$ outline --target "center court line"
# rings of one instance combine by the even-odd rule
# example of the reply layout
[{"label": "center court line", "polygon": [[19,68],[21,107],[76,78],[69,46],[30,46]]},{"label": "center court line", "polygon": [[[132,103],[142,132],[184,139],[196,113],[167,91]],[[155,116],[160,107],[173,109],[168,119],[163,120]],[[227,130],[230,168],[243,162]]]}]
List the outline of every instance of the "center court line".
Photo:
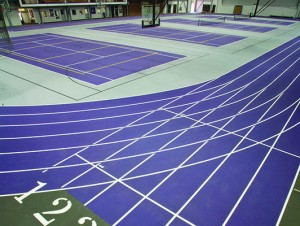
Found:
[{"label": "center court line", "polygon": [[[40,44],[39,46],[29,47],[18,49],[15,51],[19,51],[31,49],[35,49],[47,46],[51,47],[55,47],[56,44],[60,44],[73,42],[75,41],[72,40],[68,41],[64,41],[59,43],[47,44],[42,43],[38,41],[32,41],[27,43],[31,43]],[[75,50],[67,49],[71,51],[77,51]],[[45,41],[44,39],[43,41]]]},{"label": "center court line", "polygon": [[[21,36],[20,37],[22,37],[22,40],[12,40],[14,46],[15,45],[22,45],[26,44],[31,43],[34,41],[36,41],[36,37]],[[49,41],[57,39],[59,39],[59,37],[50,36],[45,34],[38,34],[45,37],[50,37],[46,39],[43,39],[43,41]],[[27,42],[22,42],[25,40]],[[18,38],[18,37],[14,37],[17,38]],[[12,39],[14,39],[13,37]],[[30,41],[27,41],[28,40]]]},{"label": "center court line", "polygon": [[[111,46],[101,46],[103,47],[99,47],[90,49],[77,52],[67,54],[63,55],[55,56],[43,59],[46,60],[53,59],[62,57],[75,54],[79,54],[83,53],[93,56],[97,56],[101,57],[101,56],[93,54],[90,54],[89,51],[99,50],[102,49],[108,48]],[[56,45],[52,46],[55,47],[55,46]],[[81,61],[84,62],[86,61]],[[64,66],[66,65],[61,65]],[[67,66],[69,66],[68,64]]]},{"label": "center court line", "polygon": [[153,53],[149,54],[142,56],[126,60],[112,64],[104,66],[97,68],[87,71],[88,73],[91,72],[98,70],[100,70],[106,68],[115,66],[121,64],[128,62],[133,61],[140,59],[150,57],[148,56],[158,55],[158,53]]},{"label": "center court line", "polygon": [[96,60],[103,59],[114,56],[126,53],[129,53],[133,51],[131,50],[125,50],[124,48],[124,52],[121,52],[117,53],[104,56],[97,55],[99,56],[96,58],[91,59],[78,62],[66,65],[68,67],[84,63],[90,62]]}]

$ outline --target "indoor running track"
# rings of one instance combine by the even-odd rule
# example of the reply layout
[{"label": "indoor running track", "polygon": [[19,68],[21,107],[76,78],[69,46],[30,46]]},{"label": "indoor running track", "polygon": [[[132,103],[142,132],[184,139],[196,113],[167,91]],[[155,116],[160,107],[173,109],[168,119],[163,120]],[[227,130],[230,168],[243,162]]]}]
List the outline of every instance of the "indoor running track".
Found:
[{"label": "indoor running track", "polygon": [[300,36],[217,79],[193,86],[172,91],[143,96],[105,101],[62,105],[18,107],[1,107],[1,135],[0,194],[4,196],[24,193],[35,187],[38,181],[48,184],[39,190],[66,190],[88,208],[111,225],[142,225],[220,225],[224,223],[230,225],[274,225],[279,219],[299,170],[300,146],[300,95],[299,91],[300,83]]}]

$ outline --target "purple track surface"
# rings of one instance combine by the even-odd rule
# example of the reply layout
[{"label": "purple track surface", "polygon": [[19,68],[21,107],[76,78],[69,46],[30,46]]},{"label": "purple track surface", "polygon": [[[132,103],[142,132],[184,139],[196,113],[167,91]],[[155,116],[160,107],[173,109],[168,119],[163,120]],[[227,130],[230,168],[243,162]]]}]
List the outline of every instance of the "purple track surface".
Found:
[{"label": "purple track surface", "polygon": [[[208,26],[220,28],[237,30],[241,30],[245,31],[263,33],[268,32],[276,29],[276,27],[257,26],[251,25],[236,24],[230,23],[225,23],[203,23],[206,24],[202,26]],[[191,25],[198,25],[198,21],[197,20],[183,19],[164,19],[163,22],[174,23],[186,24]],[[210,18],[206,18],[204,19],[208,19]]]},{"label": "purple track surface", "polygon": [[242,36],[228,35],[213,33],[193,31],[179,29],[158,27],[149,28],[143,29],[140,25],[132,24],[121,24],[119,25],[115,25],[96,27],[89,29],[104,31],[114,32],[128,34],[143,36],[158,38],[163,39],[172,40],[197,44],[201,44],[211,46],[218,47],[238,41],[247,38]]},{"label": "purple track surface", "polygon": [[48,33],[35,35],[24,36],[11,39],[13,44],[13,51],[7,51],[7,45],[0,46],[0,53],[14,59],[18,60],[72,77],[83,81],[97,85],[104,83],[163,64],[177,60],[185,56],[164,52],[150,50],[105,42],[93,41]]},{"label": "purple track surface", "polygon": [[276,225],[299,169],[300,149],[300,91],[300,36],[217,79],[193,86],[172,91],[136,97],[105,101],[48,106],[0,107],[0,162],[0,195],[24,193],[36,186],[37,180],[48,184],[41,190],[64,189],[110,224],[133,225],[149,225],[220,225],[224,223],[228,225]]}]

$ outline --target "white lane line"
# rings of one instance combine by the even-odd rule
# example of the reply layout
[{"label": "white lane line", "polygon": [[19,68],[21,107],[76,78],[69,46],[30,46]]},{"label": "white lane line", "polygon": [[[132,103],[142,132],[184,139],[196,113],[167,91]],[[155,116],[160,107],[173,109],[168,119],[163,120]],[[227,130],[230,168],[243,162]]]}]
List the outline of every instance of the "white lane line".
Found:
[{"label": "white lane line", "polygon": [[[126,184],[122,179],[147,161],[155,155],[153,154],[149,156],[137,165],[122,176],[119,178],[117,178],[111,174],[101,169],[97,168],[96,169],[102,172],[110,177],[116,181],[95,196],[83,205],[87,206],[88,205],[97,198],[118,182],[128,188],[135,193],[141,196],[143,201],[145,198],[152,203],[157,206],[163,209],[173,215],[175,214],[174,212],[164,206],[152,199],[148,197],[145,197],[145,195],[137,190]],[[184,218],[180,216],[178,216],[178,218],[190,225],[195,225],[193,224]],[[88,160],[79,156],[81,159],[91,164]],[[116,225],[118,223],[116,222],[112,225]]]},{"label": "white lane line", "polygon": [[[8,155],[23,154],[38,153],[56,151],[66,151],[70,149],[81,148],[97,147],[105,145],[113,144],[137,140],[139,138],[131,138],[133,139],[119,140],[120,141],[105,142],[97,144],[74,146],[59,148],[46,149],[38,150],[27,151],[13,152],[4,152],[0,153],[0,155]],[[273,115],[268,118],[266,118],[257,123],[241,128],[238,129],[234,131],[230,131],[230,133],[236,133],[242,130],[247,129],[254,125],[258,125],[279,115],[290,109],[294,104],[298,102],[298,100],[297,100],[289,106],[284,109],[281,111]],[[160,136],[165,134],[169,134],[174,132],[172,130],[171,132],[168,132],[160,134],[150,135],[144,138],[146,138]],[[212,139],[204,139],[206,140],[202,140],[195,142],[188,144],[192,145],[207,141]],[[180,148],[184,146],[189,146],[187,145],[180,145],[173,148]],[[191,128],[197,128],[202,126],[204,125],[198,125]],[[297,123],[297,124],[290,127],[290,129],[298,125],[300,123]],[[179,132],[185,130],[183,129],[176,131],[175,132]],[[208,124],[212,124],[216,121],[213,121],[208,123]],[[265,142],[274,136],[271,137],[264,140]],[[248,139],[255,142],[258,142],[249,138]],[[219,138],[225,135],[221,135],[216,138]],[[227,118],[233,118],[231,117],[233,116],[229,117]],[[239,136],[241,135],[236,134]]]},{"label": "white lane line", "polygon": [[238,206],[242,200],[252,184],[256,177],[267,160],[272,151],[280,137],[284,130],[287,126],[300,104],[300,101],[299,101],[297,106],[295,107],[293,112],[291,114],[282,128],[281,131],[274,142],[273,142],[272,146],[269,150],[265,157],[261,163],[253,176],[246,187],[241,195],[234,206],[222,225],[226,225],[235,211]]},{"label": "white lane line", "polygon": [[[255,127],[256,126],[252,126],[252,127],[247,133],[238,143],[233,149],[226,157],[217,167],[211,174],[196,191],[177,212],[177,214],[180,214],[181,212],[191,201],[202,189],[215,174],[223,165],[231,155],[232,154],[235,152],[238,147],[245,139]],[[280,98],[282,95],[282,93],[264,113],[260,118],[258,121],[259,121],[264,118],[264,117],[270,110]],[[266,90],[266,88],[265,88],[254,98],[239,111],[240,112],[244,110],[248,106]],[[222,129],[231,122],[234,118],[234,117],[228,121],[221,127]],[[176,215],[166,224],[169,225],[173,222],[176,217]],[[288,70],[287,68],[286,70],[279,75],[279,76],[275,78],[278,79],[282,74]],[[215,133],[217,133],[221,130],[219,130]],[[290,68],[292,66],[291,64]],[[203,118],[207,116],[202,117]],[[214,133],[213,137],[215,135]]]},{"label": "white lane line", "polygon": [[[207,123],[207,126],[210,126],[217,129],[227,132],[226,134],[222,134],[221,136],[217,136],[211,139],[205,140],[200,142],[196,142],[192,144],[188,144],[170,148],[163,149],[157,151],[147,152],[140,154],[130,156],[111,159],[105,160],[99,160],[91,163],[95,164],[116,161],[133,158],[145,156],[153,154],[156,154],[164,152],[171,151],[181,148],[192,146],[196,144],[202,143],[208,141],[208,142],[212,140],[227,136],[227,135],[232,134],[238,136],[238,137],[243,138],[243,136],[211,125]],[[83,164],[82,163],[78,164],[66,165],[50,167],[32,168],[16,170],[12,170],[0,171],[0,174],[17,173],[22,172],[26,172],[39,171],[46,170],[59,169],[77,167],[84,166],[87,164]],[[268,148],[272,147],[271,146],[263,143],[265,141],[276,137],[280,133],[278,133],[273,135],[273,136],[262,141],[257,141],[246,137],[245,139],[253,142],[253,144],[251,144],[235,151],[233,152],[236,153],[241,152],[246,150],[257,145],[262,145]],[[274,150],[281,152],[286,154],[300,159],[300,156],[293,154],[277,148],[274,148]],[[197,165],[198,164],[203,162],[202,161],[198,162],[197,162],[186,165],[182,167]],[[216,156],[216,158],[225,157],[226,155],[225,153],[224,155]],[[290,127],[290,128],[285,130],[284,132],[286,132],[292,128]],[[300,125],[300,121],[299,123],[294,126],[296,126]],[[163,171],[161,172],[165,172],[167,171]]]},{"label": "white lane line", "polygon": [[[85,147],[76,153],[62,160],[54,165],[55,166],[56,166],[69,159],[75,155],[76,154],[78,154],[84,151],[90,147]],[[128,124],[128,126],[129,126],[139,121],[155,112],[161,109],[159,108],[160,109],[156,109],[143,116]],[[108,135],[93,143],[94,144],[92,145],[97,144],[103,140],[113,135],[122,130],[123,129],[120,129]],[[166,106],[171,103],[183,97],[185,95],[181,96],[176,99],[174,99],[163,106]],[[191,92],[201,88],[201,87],[205,85],[204,83],[202,86],[199,86],[194,89],[195,90],[189,91]]]}]

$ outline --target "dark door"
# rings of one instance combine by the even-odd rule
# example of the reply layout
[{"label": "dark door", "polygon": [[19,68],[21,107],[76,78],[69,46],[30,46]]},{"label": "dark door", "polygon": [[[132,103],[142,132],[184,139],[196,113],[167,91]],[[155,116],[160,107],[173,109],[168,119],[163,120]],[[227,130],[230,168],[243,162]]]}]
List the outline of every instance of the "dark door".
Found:
[{"label": "dark door", "polygon": [[173,13],[177,13],[177,5],[173,5]]}]

